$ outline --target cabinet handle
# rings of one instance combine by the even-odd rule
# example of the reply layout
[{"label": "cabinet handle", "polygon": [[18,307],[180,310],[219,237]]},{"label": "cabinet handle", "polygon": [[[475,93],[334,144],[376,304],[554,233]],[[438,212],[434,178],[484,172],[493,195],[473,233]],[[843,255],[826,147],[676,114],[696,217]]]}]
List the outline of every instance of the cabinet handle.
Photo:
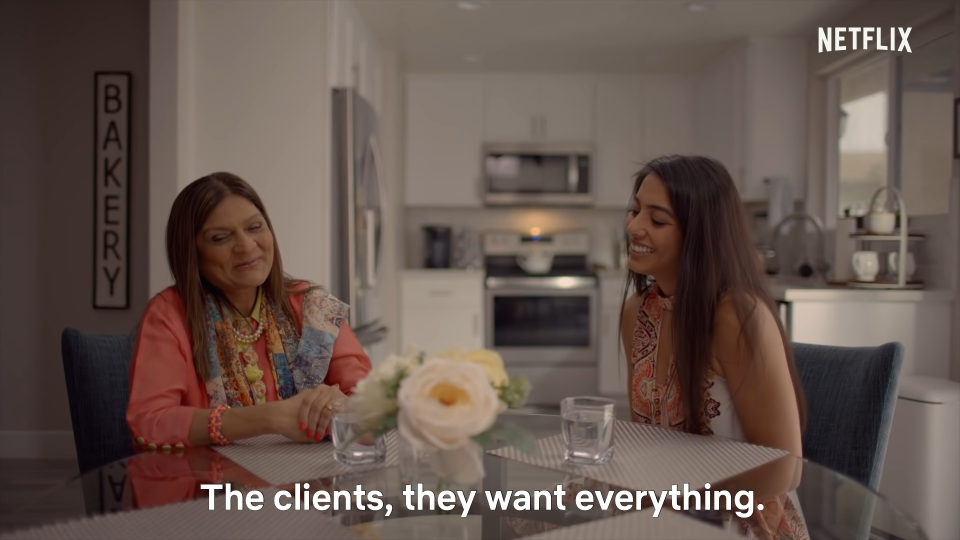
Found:
[{"label": "cabinet handle", "polygon": [[531,135],[533,139],[539,139],[539,122],[538,117],[539,116],[535,115],[531,117]]},{"label": "cabinet handle", "polygon": [[546,120],[547,120],[544,116],[540,116],[539,118],[540,120],[540,124],[539,137],[541,140],[546,139]]},{"label": "cabinet handle", "polygon": [[473,318],[473,333],[474,337],[478,336],[479,334],[479,315],[474,313]]},{"label": "cabinet handle", "polygon": [[452,291],[448,290],[432,290],[428,292],[428,296],[436,297],[441,296],[450,296],[452,295]]}]

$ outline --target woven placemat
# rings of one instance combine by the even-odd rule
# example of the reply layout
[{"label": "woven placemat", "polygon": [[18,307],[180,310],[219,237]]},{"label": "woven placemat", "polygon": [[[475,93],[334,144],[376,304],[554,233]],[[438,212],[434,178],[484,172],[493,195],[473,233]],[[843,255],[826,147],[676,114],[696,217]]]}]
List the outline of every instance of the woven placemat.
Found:
[{"label": "woven placemat", "polygon": [[657,517],[653,517],[653,511],[638,511],[600,520],[567,527],[562,527],[541,533],[525,537],[530,540],[581,540],[593,538],[607,540],[627,540],[646,539],[669,540],[731,540],[744,538],[731,532],[664,509]]},{"label": "woven placemat", "polygon": [[334,457],[334,447],[332,442],[306,443],[297,443],[279,435],[267,435],[235,442],[223,447],[217,446],[216,450],[232,461],[271,485],[281,485],[330,477],[338,475],[396,465],[398,455],[396,430],[386,434],[386,459],[380,464],[346,465],[337,462]]},{"label": "woven placemat", "polygon": [[[210,510],[208,498],[147,509],[122,512],[43,526],[0,535],[1,540],[97,540],[112,539],[135,540],[145,539],[262,540],[269,538],[328,540],[357,540],[357,536],[323,511],[313,509],[280,511],[274,504],[275,487],[260,491],[264,494],[262,509],[254,511],[248,508],[238,511],[234,505],[231,510],[225,510],[224,496],[216,497],[216,510]],[[288,497],[281,502],[292,502]]]},{"label": "woven placemat", "polygon": [[682,493],[684,484],[688,484],[691,491],[703,489],[705,483],[715,483],[749,470],[786,455],[785,451],[750,444],[714,436],[702,436],[633,422],[617,421],[614,427],[614,454],[607,463],[599,465],[576,465],[565,462],[565,447],[561,434],[537,440],[538,455],[525,454],[513,446],[490,451],[494,455],[600,481],[632,490],[670,490],[675,484]]}]

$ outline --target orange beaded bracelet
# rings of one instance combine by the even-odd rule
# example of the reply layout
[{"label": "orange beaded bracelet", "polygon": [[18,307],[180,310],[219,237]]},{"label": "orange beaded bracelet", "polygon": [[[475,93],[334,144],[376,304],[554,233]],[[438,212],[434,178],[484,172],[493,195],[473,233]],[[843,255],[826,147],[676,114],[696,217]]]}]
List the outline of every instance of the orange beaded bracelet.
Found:
[{"label": "orange beaded bracelet", "polygon": [[228,445],[229,441],[221,434],[221,430],[222,424],[221,415],[228,407],[225,403],[211,410],[208,420],[208,430],[211,441],[215,444],[220,445]]}]

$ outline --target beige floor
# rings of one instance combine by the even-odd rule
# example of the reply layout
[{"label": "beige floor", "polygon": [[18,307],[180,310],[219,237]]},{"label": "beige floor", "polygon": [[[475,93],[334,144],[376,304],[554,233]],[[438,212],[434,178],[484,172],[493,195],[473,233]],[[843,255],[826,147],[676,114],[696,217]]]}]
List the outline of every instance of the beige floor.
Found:
[{"label": "beige floor", "polygon": [[54,521],[64,516],[74,516],[84,511],[83,496],[78,483],[69,489],[61,489],[62,485],[78,474],[76,461],[0,459],[0,531],[7,531],[42,522]]}]

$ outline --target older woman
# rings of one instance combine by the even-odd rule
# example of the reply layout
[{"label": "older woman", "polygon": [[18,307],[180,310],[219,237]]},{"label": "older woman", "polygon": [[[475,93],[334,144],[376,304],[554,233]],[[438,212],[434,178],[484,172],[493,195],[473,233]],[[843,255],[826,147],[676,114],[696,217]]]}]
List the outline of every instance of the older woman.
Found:
[{"label": "older woman", "polygon": [[345,320],[349,307],[316,285],[286,277],[269,217],[258,195],[245,181],[229,173],[214,173],[189,184],[174,201],[166,231],[167,257],[176,284],[160,293],[149,302],[142,317],[130,372],[130,395],[127,420],[138,449],[148,449],[221,444],[265,434],[280,434],[297,442],[319,441],[327,432],[331,415],[343,405],[355,384],[371,370],[370,361]]}]

